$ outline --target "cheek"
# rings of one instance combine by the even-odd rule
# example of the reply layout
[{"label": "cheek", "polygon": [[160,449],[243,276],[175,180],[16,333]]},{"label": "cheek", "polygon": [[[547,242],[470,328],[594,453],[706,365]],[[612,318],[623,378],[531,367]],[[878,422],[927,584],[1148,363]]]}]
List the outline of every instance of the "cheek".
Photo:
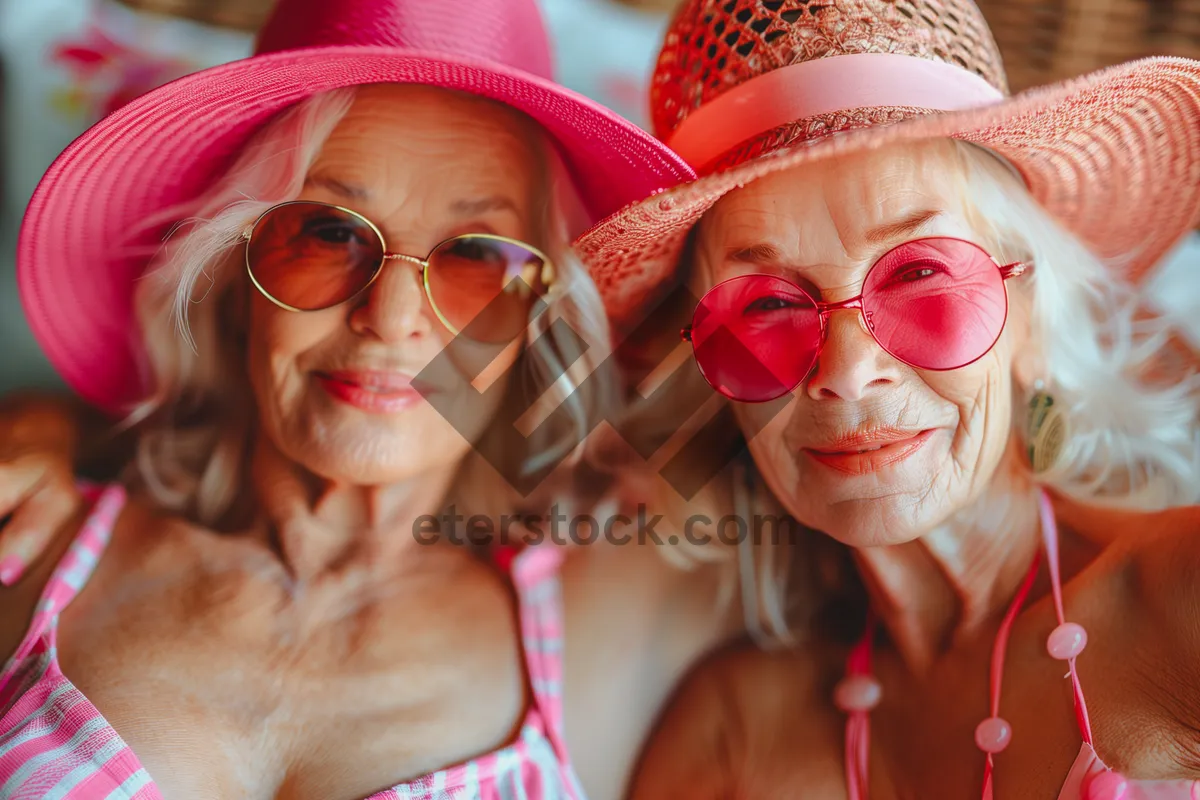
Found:
[{"label": "cheek", "polygon": [[951,454],[970,476],[986,480],[994,469],[1010,438],[1012,426],[1012,396],[1011,361],[1002,348],[997,347],[993,352],[968,367],[943,373],[924,373],[925,381],[939,396],[957,408],[959,419]]},{"label": "cheek", "polygon": [[342,321],[337,309],[318,312],[297,313],[280,309],[267,301],[256,299],[252,304],[247,335],[247,368],[250,380],[263,409],[281,406],[302,387],[307,368],[317,367],[315,363],[306,368],[306,361],[312,360],[310,355],[324,342],[335,336]]},{"label": "cheek", "polygon": [[733,403],[733,409],[738,425],[747,441],[758,470],[770,481],[778,480],[780,485],[793,485],[797,469],[796,455],[789,444],[790,438],[787,434],[793,415],[800,412],[800,406],[790,395],[780,400],[768,403],[754,404]]}]

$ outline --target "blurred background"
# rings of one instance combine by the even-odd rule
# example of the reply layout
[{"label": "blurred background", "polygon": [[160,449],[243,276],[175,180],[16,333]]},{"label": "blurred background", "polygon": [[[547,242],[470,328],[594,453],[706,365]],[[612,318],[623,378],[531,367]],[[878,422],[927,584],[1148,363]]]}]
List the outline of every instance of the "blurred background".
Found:
[{"label": "blurred background", "polygon": [[[192,71],[244,57],[252,52],[254,33],[268,12],[272,0],[0,0],[0,267],[0,393],[19,387],[56,387],[61,385],[27,328],[17,295],[13,257],[21,214],[44,170],[72,139],[105,114],[143,92]],[[997,35],[1014,92],[1144,55],[1169,54],[1200,58],[1200,0],[978,0]],[[564,84],[607,105],[643,127],[648,125],[647,83],[668,17],[679,0],[539,0],[555,45],[558,79]],[[1184,326],[1187,338],[1200,350],[1200,235],[1194,234],[1161,264],[1150,286],[1155,305]],[[454,0],[424,0],[451,5]]]}]

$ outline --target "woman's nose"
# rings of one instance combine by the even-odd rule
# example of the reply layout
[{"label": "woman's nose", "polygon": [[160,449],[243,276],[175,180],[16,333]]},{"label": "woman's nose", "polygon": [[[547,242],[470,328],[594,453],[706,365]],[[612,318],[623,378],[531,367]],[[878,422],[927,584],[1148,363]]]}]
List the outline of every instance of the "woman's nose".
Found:
[{"label": "woman's nose", "polygon": [[842,309],[832,313],[828,320],[825,340],[813,373],[807,384],[807,393],[813,400],[831,400],[860,401],[870,394],[897,382],[900,377],[900,364],[880,347],[865,327],[862,315],[857,309]]},{"label": "woman's nose", "polygon": [[351,326],[358,334],[371,335],[385,342],[396,342],[415,337],[427,335],[433,331],[432,309],[428,307],[419,264],[403,260],[387,260],[381,272],[351,316]]}]

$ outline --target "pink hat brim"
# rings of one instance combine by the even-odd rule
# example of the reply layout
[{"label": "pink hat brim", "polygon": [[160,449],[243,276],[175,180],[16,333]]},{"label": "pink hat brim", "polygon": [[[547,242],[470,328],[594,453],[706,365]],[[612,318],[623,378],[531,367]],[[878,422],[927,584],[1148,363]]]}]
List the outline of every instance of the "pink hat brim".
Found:
[{"label": "pink hat brim", "polygon": [[415,83],[465,91],[506,103],[538,121],[556,142],[594,221],[660,190],[695,177],[690,168],[654,137],[602,106],[546,79],[491,63],[386,46],[312,48],[255,56],[188,75],[147,93],[107,116],[75,140],[50,167],[33,195],[23,221],[17,251],[17,280],[31,331],[66,382],[87,401],[118,415],[144,396],[143,360],[132,304],[134,286],[166,229],[138,229],[147,218],[196,197],[226,170],[246,141],[278,112],[324,90],[374,83]]},{"label": "pink hat brim", "polygon": [[782,149],[703,176],[630,206],[597,224],[580,238],[576,249],[590,269],[617,332],[639,325],[652,302],[677,272],[686,240],[693,226],[726,194],[770,174],[907,141],[948,137],[974,143],[996,153],[1018,170],[1035,201],[1098,256],[1121,268],[1121,278],[1140,281],[1200,219],[1200,61],[1158,56],[1117,66],[1069,81],[1034,89],[994,105],[958,112],[924,114],[901,122],[849,130],[790,149]]}]

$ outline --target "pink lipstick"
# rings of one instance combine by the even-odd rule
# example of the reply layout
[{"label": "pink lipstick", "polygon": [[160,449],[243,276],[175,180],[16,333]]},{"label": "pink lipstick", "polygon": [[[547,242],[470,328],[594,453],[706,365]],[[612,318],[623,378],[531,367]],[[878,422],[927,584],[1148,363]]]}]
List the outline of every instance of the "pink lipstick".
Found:
[{"label": "pink lipstick", "polygon": [[404,373],[363,370],[340,370],[315,374],[324,389],[334,398],[362,410],[374,413],[394,413],[408,409],[421,400],[421,395],[412,387],[412,377]]},{"label": "pink lipstick", "polygon": [[853,433],[822,445],[804,448],[805,452],[815,461],[839,472],[850,475],[862,475],[880,471],[906,459],[922,448],[937,430],[931,429],[920,431],[884,428]]}]

